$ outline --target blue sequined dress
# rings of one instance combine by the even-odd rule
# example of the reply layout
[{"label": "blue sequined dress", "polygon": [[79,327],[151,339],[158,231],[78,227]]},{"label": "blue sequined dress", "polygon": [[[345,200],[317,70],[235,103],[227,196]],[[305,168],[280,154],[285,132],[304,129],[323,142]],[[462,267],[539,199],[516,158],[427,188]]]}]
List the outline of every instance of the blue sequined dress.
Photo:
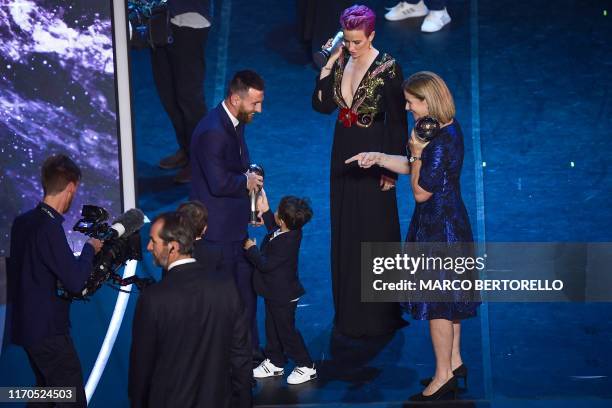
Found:
[{"label": "blue sequined dress", "polygon": [[[461,197],[460,178],[464,154],[463,136],[458,122],[454,119],[451,124],[440,129],[438,135],[422,150],[422,164],[419,176],[419,185],[433,195],[426,202],[416,203],[406,241],[419,243],[428,242],[467,243],[474,242],[467,211]],[[475,316],[478,305],[472,293],[457,293],[453,302],[411,302],[406,305],[414,319],[423,320],[439,319],[458,320]],[[445,279],[455,272],[440,271],[436,276],[440,279]]]}]

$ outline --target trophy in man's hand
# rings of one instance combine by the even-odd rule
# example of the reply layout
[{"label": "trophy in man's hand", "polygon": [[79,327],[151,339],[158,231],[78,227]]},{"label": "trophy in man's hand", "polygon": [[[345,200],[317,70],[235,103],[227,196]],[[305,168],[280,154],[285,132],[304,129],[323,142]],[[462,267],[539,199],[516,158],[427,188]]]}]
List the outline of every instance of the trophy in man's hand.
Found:
[{"label": "trophy in man's hand", "polygon": [[[251,209],[250,222],[252,224],[256,224],[259,222],[258,217],[257,198],[261,190],[262,189],[258,188],[253,190],[249,191]],[[248,169],[248,172],[254,173],[264,178],[264,171],[262,167],[256,164],[251,164]]]},{"label": "trophy in man's hand", "polygon": [[440,128],[439,122],[434,118],[430,116],[426,116],[419,119],[415,124],[415,128],[414,128],[417,139],[424,143],[431,141],[437,134]]}]

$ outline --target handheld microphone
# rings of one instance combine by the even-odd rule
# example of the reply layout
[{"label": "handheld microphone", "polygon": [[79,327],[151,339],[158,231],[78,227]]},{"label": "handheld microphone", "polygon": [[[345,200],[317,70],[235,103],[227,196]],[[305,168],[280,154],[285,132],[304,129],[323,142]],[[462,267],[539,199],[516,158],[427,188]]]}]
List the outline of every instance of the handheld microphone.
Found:
[{"label": "handheld microphone", "polygon": [[337,33],[333,39],[330,47],[317,51],[313,55],[313,61],[315,65],[319,69],[326,65],[332,53],[335,49],[343,40],[343,32],[342,30]]}]

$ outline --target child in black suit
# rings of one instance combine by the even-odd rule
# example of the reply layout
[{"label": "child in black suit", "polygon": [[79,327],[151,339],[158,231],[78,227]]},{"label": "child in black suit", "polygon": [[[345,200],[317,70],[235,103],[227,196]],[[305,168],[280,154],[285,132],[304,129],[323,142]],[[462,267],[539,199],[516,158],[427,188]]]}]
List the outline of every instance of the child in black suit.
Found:
[{"label": "child in black suit", "polygon": [[297,365],[287,379],[288,384],[301,384],[317,377],[316,370],[300,333],[295,326],[295,314],[299,297],[305,293],[298,276],[298,264],[299,250],[302,237],[302,227],[312,218],[312,211],[306,200],[291,196],[283,197],[276,213],[272,214],[263,188],[258,201],[258,208],[268,231],[259,250],[253,240],[247,239],[245,243],[246,257],[257,268],[252,281],[256,292],[265,299],[266,318],[265,323],[267,343],[265,349],[266,358],[253,372],[254,378],[263,378],[283,375],[288,356]]}]

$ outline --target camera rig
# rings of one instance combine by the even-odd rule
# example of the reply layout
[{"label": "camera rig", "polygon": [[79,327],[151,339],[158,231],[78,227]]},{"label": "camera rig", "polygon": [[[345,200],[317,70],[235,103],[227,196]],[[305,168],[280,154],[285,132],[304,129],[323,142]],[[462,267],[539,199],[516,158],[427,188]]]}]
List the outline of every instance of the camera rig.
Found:
[{"label": "camera rig", "polygon": [[129,260],[142,260],[141,242],[139,231],[144,223],[144,215],[139,209],[133,209],[128,211],[114,221],[112,226],[105,222],[109,216],[107,211],[101,207],[90,205],[84,205],[81,212],[81,217],[74,226],[73,230],[84,234],[90,237],[104,241],[103,245],[99,253],[95,256],[92,270],[80,293],[73,293],[66,290],[58,280],[58,296],[70,300],[88,300],[105,283],[119,291],[126,292],[122,287],[134,284],[140,290],[155,282],[152,278],[141,278],[135,275],[124,279],[117,271]]}]

